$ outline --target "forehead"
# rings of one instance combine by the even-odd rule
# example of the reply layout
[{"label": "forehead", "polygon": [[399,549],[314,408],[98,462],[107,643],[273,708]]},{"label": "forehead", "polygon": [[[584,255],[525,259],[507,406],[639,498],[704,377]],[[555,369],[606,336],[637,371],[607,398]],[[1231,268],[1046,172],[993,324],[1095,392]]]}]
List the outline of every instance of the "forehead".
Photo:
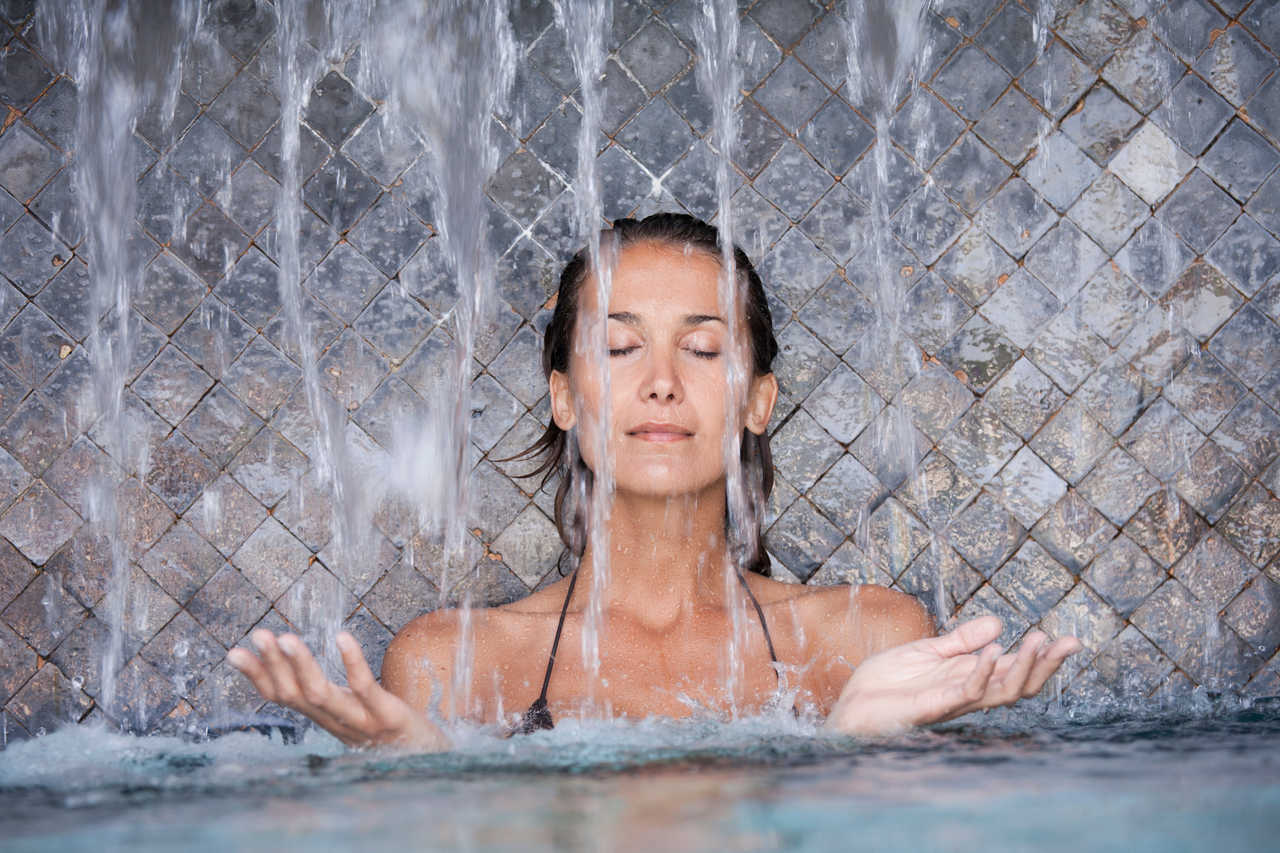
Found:
[{"label": "forehead", "polygon": [[[720,267],[718,259],[705,251],[658,243],[646,242],[628,245],[620,251],[613,275],[609,312],[627,311],[650,314],[669,313],[681,316],[696,313],[717,314]],[[588,298],[594,303],[594,288],[589,288]]]}]

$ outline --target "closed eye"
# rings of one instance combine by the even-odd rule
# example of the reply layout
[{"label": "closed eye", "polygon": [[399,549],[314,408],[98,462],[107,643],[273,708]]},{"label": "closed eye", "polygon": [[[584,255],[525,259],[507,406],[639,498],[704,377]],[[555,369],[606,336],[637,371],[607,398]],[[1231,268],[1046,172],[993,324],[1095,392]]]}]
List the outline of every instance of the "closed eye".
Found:
[{"label": "closed eye", "polygon": [[711,360],[717,358],[720,354],[720,352],[694,349],[688,350],[696,357],[703,359]]},{"label": "closed eye", "polygon": [[631,353],[638,349],[639,345],[631,345],[617,348],[609,348],[609,356],[623,356]]}]

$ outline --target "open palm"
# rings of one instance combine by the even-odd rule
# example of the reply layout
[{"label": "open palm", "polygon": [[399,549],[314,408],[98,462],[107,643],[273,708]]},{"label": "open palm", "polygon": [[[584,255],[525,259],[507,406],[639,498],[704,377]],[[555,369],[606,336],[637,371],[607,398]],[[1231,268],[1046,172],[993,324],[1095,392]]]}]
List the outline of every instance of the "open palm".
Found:
[{"label": "open palm", "polygon": [[1003,630],[999,618],[984,617],[964,623],[946,634],[887,649],[864,660],[848,680],[825,725],[849,734],[870,735],[891,733],[915,726],[947,720],[980,709],[1006,705],[1035,695],[1068,656],[1081,648],[1079,641],[1068,636],[1046,645],[1047,636],[1037,630],[1028,634],[1017,653],[1005,653],[994,641]]},{"label": "open palm", "polygon": [[381,687],[373,675],[354,637],[345,632],[338,634],[337,642],[347,673],[348,686],[341,686],[328,679],[304,643],[291,633],[278,637],[261,628],[250,637],[259,655],[242,648],[232,649],[227,660],[245,675],[264,698],[299,711],[350,746],[396,746],[430,751],[448,748],[448,739],[440,729],[398,697]]}]

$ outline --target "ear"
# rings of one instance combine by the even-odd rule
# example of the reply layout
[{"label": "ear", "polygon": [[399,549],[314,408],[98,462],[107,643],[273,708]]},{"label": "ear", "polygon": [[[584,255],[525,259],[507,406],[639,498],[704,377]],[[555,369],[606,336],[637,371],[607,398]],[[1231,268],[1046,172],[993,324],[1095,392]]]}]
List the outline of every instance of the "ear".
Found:
[{"label": "ear", "polygon": [[753,377],[748,395],[745,427],[756,435],[763,434],[767,428],[778,395],[778,385],[773,372]]},{"label": "ear", "polygon": [[576,414],[574,410],[568,375],[560,371],[553,370],[549,378],[549,386],[552,418],[557,427],[563,431],[568,432],[576,423]]}]

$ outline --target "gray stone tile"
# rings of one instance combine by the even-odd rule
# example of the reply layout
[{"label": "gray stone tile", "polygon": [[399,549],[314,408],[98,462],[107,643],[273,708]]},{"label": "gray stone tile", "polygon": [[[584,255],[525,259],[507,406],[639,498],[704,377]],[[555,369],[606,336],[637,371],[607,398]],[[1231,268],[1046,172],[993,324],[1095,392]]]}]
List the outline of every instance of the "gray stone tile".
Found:
[{"label": "gray stone tile", "polygon": [[1101,67],[1116,49],[1124,45],[1139,28],[1122,9],[1108,0],[1088,0],[1061,20],[1057,29],[1058,35],[1064,39],[1073,47],[1094,67]]},{"label": "gray stone tile", "polygon": [[1262,82],[1268,78],[1276,68],[1277,63],[1266,48],[1241,27],[1235,26],[1228,28],[1217,37],[1212,39],[1208,47],[1195,63],[1193,67],[1215,90],[1235,106],[1239,107],[1252,96]]},{"label": "gray stone tile", "polygon": [[1062,306],[1057,297],[1024,267],[1019,269],[984,302],[979,311],[1021,349],[1030,346],[1040,328],[1059,312]]},{"label": "gray stone tile", "polygon": [[0,85],[0,101],[21,112],[26,110],[46,88],[52,80],[51,73],[34,53],[26,48],[21,42],[15,40],[9,43],[0,54],[0,77],[3,81]]},{"label": "gray stone tile", "polygon": [[1183,150],[1153,122],[1145,122],[1123,146],[1111,161],[1110,168],[1117,175],[1147,203],[1153,205],[1159,204],[1194,166],[1194,159]]},{"label": "gray stone tile", "polygon": [[349,230],[381,194],[378,185],[341,153],[326,162],[303,186],[303,196],[308,206],[338,232]]},{"label": "gray stone tile", "polygon": [[846,264],[854,254],[863,251],[870,236],[871,216],[869,206],[843,183],[835,183],[805,216],[799,228],[824,252],[837,264]]},{"label": "gray stone tile", "polygon": [[1061,118],[1064,112],[1075,104],[1097,79],[1097,74],[1069,48],[1059,40],[1050,40],[1046,49],[1020,79],[1021,88],[1055,118]]},{"label": "gray stone tile", "polygon": [[270,603],[244,575],[230,563],[224,563],[208,582],[203,586],[189,602],[186,609],[193,616],[222,644],[227,647],[237,644],[268,610]]},{"label": "gray stone tile", "polygon": [[802,399],[828,374],[839,360],[828,348],[799,322],[791,322],[778,333],[779,355],[774,367],[782,391],[790,396]]},{"label": "gray stone tile", "polygon": [[1067,484],[1028,447],[1023,446],[1000,472],[992,484],[999,490],[999,498],[1024,527],[1030,528],[1063,497],[1067,490]]},{"label": "gray stone tile", "polygon": [[186,511],[207,484],[215,478],[217,472],[209,460],[182,433],[174,432],[160,445],[152,456],[146,475],[147,486],[174,512],[180,514]]},{"label": "gray stone tile", "polygon": [[[833,175],[843,175],[874,142],[874,133],[870,126],[860,117],[839,97],[831,97],[803,127],[798,138],[805,148]],[[961,121],[952,114],[956,122]]]},{"label": "gray stone tile", "polygon": [[[299,149],[297,165],[299,176],[304,182],[326,163],[333,153],[328,144],[306,125],[299,122]],[[282,128],[278,123],[253,151],[253,158],[268,174],[278,181],[283,180],[283,169],[280,159],[280,150],[282,142]]]},{"label": "gray stone tile", "polygon": [[927,352],[937,353],[971,315],[972,311],[964,301],[936,275],[929,273],[908,290],[904,299],[902,323],[904,331]]},{"label": "gray stone tile", "polygon": [[134,391],[171,424],[177,424],[213,385],[213,380],[175,347],[170,346],[165,348],[155,360],[132,385]]},{"label": "gray stone tile", "polygon": [[[917,165],[895,147],[889,146],[882,155],[880,149],[874,148],[868,155],[864,155],[846,178],[852,190],[861,197],[869,200],[882,199],[891,214],[899,209],[913,193],[917,192],[923,180],[924,174]],[[881,180],[877,159],[880,155],[886,157],[885,173],[888,180]]]},{"label": "gray stone tile", "polygon": [[1272,655],[1280,644],[1280,615],[1276,612],[1280,604],[1280,586],[1265,576],[1258,576],[1229,605],[1224,616],[1224,621],[1261,656]]},{"label": "gray stone tile", "polygon": [[1246,393],[1213,433],[1212,438],[1220,445],[1229,451],[1252,472],[1265,468],[1280,450],[1280,418],[1251,393]]},{"label": "gray stone tile", "polygon": [[1217,269],[1208,263],[1196,262],[1185,271],[1175,284],[1160,300],[1160,304],[1172,314],[1172,319],[1197,338],[1203,345],[1223,323],[1240,307],[1244,300]]},{"label": "gray stone tile", "polygon": [[844,539],[844,534],[819,514],[807,500],[802,499],[795,502],[770,529],[767,536],[770,550],[795,577],[803,581],[809,579]]},{"label": "gray stone tile", "polygon": [[1045,234],[1058,218],[1052,207],[1045,202],[1025,181],[1016,178],[1009,182],[989,201],[984,205],[975,218],[975,222],[1015,258],[1021,257]]},{"label": "gray stone tile", "polygon": [[1173,567],[1172,574],[1201,602],[1212,607],[1215,611],[1223,609],[1257,573],[1244,557],[1220,536],[1211,531],[1186,555]]},{"label": "gray stone tile", "polygon": [[1014,164],[1022,162],[1043,133],[1049,129],[1049,121],[1028,98],[1016,89],[1011,88],[985,113],[975,126],[974,131],[1007,161]]},{"label": "gray stone tile", "polygon": [[1149,207],[1136,195],[1126,187],[1112,173],[1103,173],[1082,195],[1069,210],[1068,216],[1109,254],[1116,254],[1135,231],[1143,224],[1150,214]]},{"label": "gray stone tile", "polygon": [[890,135],[921,167],[930,168],[940,155],[950,147],[965,129],[965,121],[948,105],[926,89],[920,88],[915,91],[904,106],[898,110],[890,123]]},{"label": "gray stone tile", "polygon": [[1026,531],[1008,511],[993,496],[984,491],[965,509],[960,512],[949,528],[948,541],[965,559],[971,566],[989,579],[1026,538]]},{"label": "gray stone tile", "polygon": [[794,222],[800,221],[831,184],[830,176],[798,145],[788,142],[756,180],[756,188]]},{"label": "gray stone tile", "polygon": [[1100,549],[1116,535],[1117,529],[1075,491],[1071,489],[1033,527],[1030,534],[1060,562],[1077,575],[1082,571]]},{"label": "gray stone tile", "polygon": [[1259,484],[1255,483],[1241,493],[1238,498],[1216,526],[1216,530],[1257,567],[1264,568],[1280,551],[1280,500],[1270,496]]},{"label": "gray stone tile", "polygon": [[856,374],[845,365],[837,365],[831,372],[805,399],[803,406],[830,435],[843,445],[852,442],[871,421],[884,404],[877,394]]},{"label": "gray stone tile", "polygon": [[1192,359],[1174,381],[1164,389],[1163,394],[1170,401],[1201,430],[1207,433],[1215,429],[1225,416],[1247,391],[1212,355],[1205,353],[1199,358]]},{"label": "gray stone tile", "polygon": [[1017,348],[999,330],[980,316],[972,316],[938,353],[938,358],[957,372],[956,376],[976,393],[982,394],[1018,357]]},{"label": "gray stone tile", "polygon": [[1011,175],[1011,170],[985,145],[972,134],[967,134],[940,159],[932,171],[932,176],[937,179],[948,196],[969,214],[973,214]]},{"label": "gray stone tile", "polygon": [[985,584],[972,595],[956,616],[956,622],[964,621],[986,615],[994,615],[1002,621],[1003,631],[996,641],[1004,648],[1011,648],[1017,641],[1031,626],[1025,616],[1005,599],[989,584]]},{"label": "gray stone tile", "polygon": [[979,228],[971,227],[936,263],[934,270],[971,305],[980,305],[1017,267],[1004,251]]},{"label": "gray stone tile", "polygon": [[807,491],[841,454],[840,447],[807,412],[800,410],[773,435],[772,443],[775,466],[788,481],[803,491]]},{"label": "gray stone tile", "polygon": [[1172,90],[1158,109],[1151,114],[1151,118],[1166,131],[1185,151],[1199,157],[1234,113],[1231,106],[1194,74],[1186,74]]},{"label": "gray stone tile", "polygon": [[1055,131],[1047,136],[1020,172],[1022,176],[1036,191],[1040,193],[1059,211],[1065,211],[1096,178],[1100,173],[1100,169],[1070,138],[1060,131]]},{"label": "gray stone tile", "polygon": [[1171,404],[1163,398],[1158,398],[1121,438],[1121,445],[1139,460],[1154,476],[1163,481],[1167,480],[1189,463],[1191,457],[1204,441],[1204,435]]},{"label": "gray stone tile", "polygon": [[1023,614],[1035,623],[1039,621],[1075,586],[1075,577],[1038,544],[1033,540],[1026,540],[1014,555],[991,578],[991,585]]},{"label": "gray stone tile", "polygon": [[1172,488],[1156,490],[1137,513],[1124,525],[1123,532],[1136,542],[1159,564],[1167,568],[1175,563],[1198,542],[1207,530],[1206,524],[1194,511],[1191,506],[1181,499]]},{"label": "gray stone tile", "polygon": [[933,81],[933,89],[969,119],[977,119],[996,99],[1012,80],[1008,74],[976,47],[970,46],[960,50],[948,63]]},{"label": "gray stone tile", "polygon": [[37,306],[27,304],[0,334],[0,358],[27,387],[35,386],[43,382],[62,360],[70,355],[73,343]]},{"label": "gray stone tile", "polygon": [[1199,252],[1204,253],[1240,214],[1240,207],[1231,197],[1202,172],[1197,170],[1179,187],[1161,208],[1158,214],[1166,224],[1180,237]]},{"label": "gray stone tile", "polygon": [[1129,138],[1142,121],[1142,116],[1134,110],[1106,86],[1098,86],[1091,91],[1084,101],[1083,107],[1073,112],[1062,120],[1060,129],[1099,165],[1105,166]]},{"label": "gray stone tile", "polygon": [[338,148],[350,133],[373,111],[374,106],[357,91],[348,80],[335,71],[330,71],[315,85],[304,107],[303,119],[332,145]]},{"label": "gray stone tile", "polygon": [[248,237],[218,209],[207,203],[198,208],[187,221],[182,237],[178,242],[171,243],[170,247],[184,262],[207,282],[213,285],[223,275],[240,256],[249,243]]},{"label": "gray stone tile", "polygon": [[201,400],[197,406],[180,425],[181,431],[198,446],[220,467],[225,466],[230,460],[252,437],[263,426],[263,421],[223,386],[219,386]]},{"label": "gray stone tile", "polygon": [[1120,535],[1108,542],[1095,557],[1082,577],[1120,616],[1127,618],[1166,578],[1166,572],[1158,566],[1127,536]]},{"label": "gray stone tile", "polygon": [[870,515],[865,528],[865,537],[862,527],[856,531],[861,549],[892,577],[899,577],[920,552],[929,545],[931,538],[927,529],[895,498],[891,496],[883,501]]},{"label": "gray stone tile", "polygon": [[625,148],[643,165],[656,175],[666,172],[691,146],[695,140],[692,128],[664,99],[655,98],[642,108],[635,118],[617,134],[616,141]]},{"label": "gray stone tile", "polygon": [[893,219],[892,227],[897,237],[927,264],[933,264],[966,228],[967,221],[962,213],[934,186],[925,186],[912,194]]},{"label": "gray stone tile", "polygon": [[1155,32],[1186,61],[1191,62],[1209,45],[1211,30],[1226,27],[1226,19],[1204,0],[1175,0],[1157,12],[1150,21]]},{"label": "gray stone tile", "polygon": [[1087,282],[1074,299],[1072,309],[1077,311],[1089,326],[1110,346],[1118,346],[1138,320],[1152,305],[1151,301],[1116,264],[1104,264]]},{"label": "gray stone tile", "polygon": [[1246,305],[1230,319],[1209,343],[1209,349],[1222,363],[1248,385],[1255,385],[1262,382],[1275,364],[1277,355],[1280,351],[1280,329],[1251,305]]},{"label": "gray stone tile", "polygon": [[1193,251],[1156,218],[1149,218],[1114,258],[1117,265],[1150,297],[1158,298],[1164,294],[1195,256]]},{"label": "gray stone tile", "polygon": [[37,735],[50,732],[65,724],[77,722],[90,709],[91,700],[54,666],[46,666],[40,668],[9,702],[7,709],[12,717],[29,732]]},{"label": "gray stone tile", "polygon": [[[876,321],[874,309],[860,294],[839,275],[833,275],[826,283],[806,304],[798,315],[801,322],[816,334],[825,345],[838,354],[844,354],[856,342],[870,332]],[[804,397],[803,393],[791,385],[786,389],[794,396]],[[788,353],[780,351],[784,358]]]},{"label": "gray stone tile", "polygon": [[257,336],[222,376],[223,384],[243,401],[261,418],[268,418],[284,400],[293,386],[301,377],[301,371],[261,336]]},{"label": "gray stone tile", "polygon": [[215,296],[209,295],[195,308],[172,338],[173,342],[190,358],[214,378],[221,378],[226,369],[254,334],[252,329]]},{"label": "gray stone tile", "polygon": [[836,90],[846,79],[848,74],[847,59],[847,39],[843,15],[828,13],[819,18],[814,26],[794,49],[794,55],[830,87]]},{"label": "gray stone tile", "polygon": [[260,503],[225,473],[205,489],[201,497],[183,517],[207,541],[220,551],[224,556],[230,556],[258,526],[266,514]]},{"label": "gray stone tile", "polygon": [[[21,463],[21,467],[39,477],[75,438],[73,426],[67,423],[60,413],[42,394],[32,394],[19,404],[9,421],[0,428],[0,443]],[[18,471],[13,471],[14,477],[20,476]]]},{"label": "gray stone tile", "polygon": [[764,0],[753,7],[749,14],[769,36],[785,49],[795,44],[808,30],[814,17],[819,10],[808,0]]},{"label": "gray stone tile", "polygon": [[[798,133],[830,95],[830,90],[793,57],[787,57],[754,93],[753,97],[782,127],[791,133]],[[839,101],[835,101],[836,106],[844,106]]]},{"label": "gray stone tile", "polygon": [[842,530],[853,531],[866,524],[870,514],[887,494],[882,483],[852,456],[845,454],[837,460],[808,492],[808,497],[820,511]]},{"label": "gray stone tile", "polygon": [[175,601],[185,606],[196,592],[225,564],[224,559],[185,522],[181,521],[168,530],[161,538],[142,558],[139,565]]},{"label": "gray stone tile", "polygon": [[1097,655],[1123,629],[1123,623],[1111,608],[1085,585],[1078,584],[1040,621],[1040,628],[1053,637],[1074,635],[1081,643],[1085,651],[1068,660],[1068,674],[1073,670],[1078,671],[1085,666],[1085,662]]},{"label": "gray stone tile", "polygon": [[967,565],[955,551],[934,539],[928,548],[924,549],[895,583],[896,587],[918,598],[928,609],[934,621],[940,625],[949,625],[956,612],[983,583],[983,577]]},{"label": "gray stone tile", "polygon": [[920,464],[915,472],[898,489],[897,496],[904,506],[921,518],[934,530],[946,529],[957,512],[969,503],[979,490],[979,485],[943,454],[933,450]]},{"label": "gray stone tile", "polygon": [[1236,288],[1247,295],[1253,296],[1271,281],[1276,280],[1276,270],[1280,268],[1280,243],[1257,224],[1252,218],[1246,214],[1241,216],[1214,245],[1207,257],[1215,267],[1228,275]]},{"label": "gray stone tile", "polygon": [[1015,77],[1023,72],[1036,58],[1036,46],[1032,16],[1018,4],[1005,3],[983,28],[976,40],[1006,71]]},{"label": "gray stone tile", "polygon": [[33,296],[40,291],[70,254],[70,250],[34,217],[28,214],[0,238],[0,268],[7,279],[27,296]]},{"label": "gray stone tile", "polygon": [[65,163],[63,155],[22,122],[17,120],[0,137],[0,185],[20,202],[29,201]]},{"label": "gray stone tile", "polygon": [[206,198],[215,195],[238,165],[248,157],[247,151],[212,116],[211,112],[199,117],[185,133],[169,154],[167,160],[169,166],[181,175]]},{"label": "gray stone tile", "polygon": [[1000,417],[1003,422],[1024,439],[1028,439],[1037,431],[1049,416],[1060,408],[1067,397],[1029,359],[1019,358],[1015,363],[984,395],[985,404]]},{"label": "gray stone tile", "polygon": [[1183,72],[1184,66],[1147,28],[1138,32],[1130,41],[1115,52],[1102,70],[1103,79],[1142,113],[1148,113],[1157,106]]},{"label": "gray stone tile", "polygon": [[938,443],[938,449],[947,454],[958,466],[979,483],[987,483],[1008,462],[1022,445],[1021,439],[1003,425],[996,414],[988,407],[980,403],[971,407]]},{"label": "gray stone tile", "polygon": [[34,564],[41,565],[70,537],[81,524],[81,518],[44,484],[38,481],[18,498],[0,518],[0,533]]},{"label": "gray stone tile", "polygon": [[850,447],[850,452],[888,488],[895,489],[914,471],[917,464],[928,452],[930,445],[928,438],[911,424],[909,412],[904,408],[891,404],[881,411],[869,426]]},{"label": "gray stone tile", "polygon": [[1061,408],[1057,415],[1030,440],[1030,445],[1040,458],[1047,462],[1059,475],[1073,485],[1079,483],[1099,459],[1113,447],[1111,437],[1103,426],[1078,403],[1070,402]]},{"label": "gray stone tile", "polygon": [[1113,356],[1103,361],[1096,371],[1073,393],[1073,399],[1083,405],[1113,435],[1117,436],[1126,431],[1138,416],[1149,406],[1159,393],[1159,389],[1153,385],[1138,371],[1121,357]]},{"label": "gray stone tile", "polygon": [[490,196],[520,223],[528,226],[546,206],[562,189],[563,183],[551,173],[527,150],[521,150],[510,156],[492,177],[488,189]]}]

